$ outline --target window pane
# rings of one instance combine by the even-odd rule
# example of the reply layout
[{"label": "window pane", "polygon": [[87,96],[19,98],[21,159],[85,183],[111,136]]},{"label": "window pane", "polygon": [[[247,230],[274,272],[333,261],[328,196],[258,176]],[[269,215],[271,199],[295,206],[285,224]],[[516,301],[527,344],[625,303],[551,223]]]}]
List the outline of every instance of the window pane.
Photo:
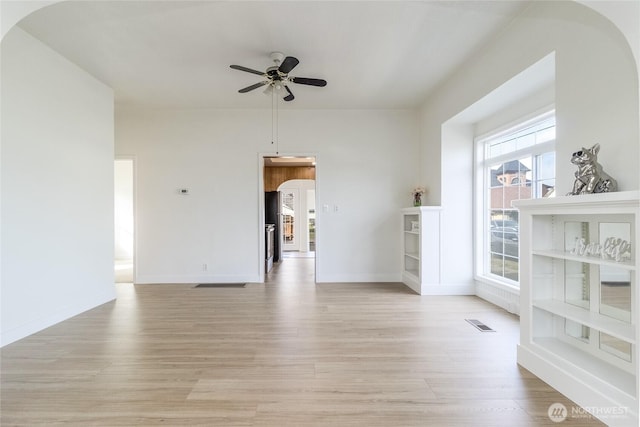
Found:
[{"label": "window pane", "polygon": [[283,232],[283,236],[284,242],[290,244],[294,242],[294,220],[295,222],[294,216],[295,194],[292,192],[283,192],[282,199],[282,210]]},{"label": "window pane", "polygon": [[517,282],[519,280],[518,273],[518,263],[519,261],[517,257],[509,257],[505,256],[504,267],[505,268],[504,277]]},{"label": "window pane", "polygon": [[504,187],[497,188],[490,188],[490,208],[495,209],[500,209],[504,208]]},{"label": "window pane", "polygon": [[526,148],[532,146],[536,143],[536,135],[534,134],[529,134],[518,138],[517,143],[517,149],[521,149]]},{"label": "window pane", "polygon": [[536,135],[536,143],[541,143],[549,141],[555,140],[556,129],[555,126],[539,131]]},{"label": "window pane", "polygon": [[[555,116],[549,116],[537,122],[534,122],[511,133],[504,133],[494,138],[484,140],[485,148],[482,152],[487,156],[482,161],[486,162],[483,167],[487,182],[484,199],[488,205],[485,214],[484,224],[490,224],[484,236],[484,246],[489,252],[489,256],[483,255],[484,259],[490,259],[485,268],[488,275],[503,277],[507,283],[518,282],[519,250],[519,222],[517,212],[512,206],[513,201],[542,197],[553,197],[555,193],[555,150],[539,154],[539,150],[535,150],[535,144],[554,142],[555,138]],[[488,164],[487,160],[499,156],[501,164]],[[508,153],[514,153],[510,158]]]},{"label": "window pane", "polygon": [[491,255],[490,272],[495,275],[503,277],[504,265],[504,257],[501,255],[492,253]]},{"label": "window pane", "polygon": [[501,143],[499,144],[494,144],[489,146],[489,149],[488,158],[490,158],[498,156],[504,153],[505,152],[504,147],[505,146]]},{"label": "window pane", "polygon": [[537,183],[536,191],[540,198],[555,197],[555,179],[550,179],[548,180],[544,180]]},{"label": "window pane", "polygon": [[538,156],[538,179],[543,180],[553,178],[555,177],[555,152],[548,152]]}]

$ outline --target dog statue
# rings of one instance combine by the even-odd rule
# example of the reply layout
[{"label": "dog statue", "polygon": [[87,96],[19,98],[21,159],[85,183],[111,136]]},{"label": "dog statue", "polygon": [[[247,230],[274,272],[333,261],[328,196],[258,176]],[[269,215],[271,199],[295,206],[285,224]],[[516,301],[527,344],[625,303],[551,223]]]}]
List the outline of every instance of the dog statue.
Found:
[{"label": "dog statue", "polygon": [[601,165],[597,161],[597,155],[601,146],[597,143],[589,149],[584,148],[572,154],[571,163],[577,165],[578,169],[575,173],[576,179],[574,183],[573,190],[566,195],[575,195],[597,193],[612,192],[617,191],[617,184],[615,180],[607,174],[603,172]]}]

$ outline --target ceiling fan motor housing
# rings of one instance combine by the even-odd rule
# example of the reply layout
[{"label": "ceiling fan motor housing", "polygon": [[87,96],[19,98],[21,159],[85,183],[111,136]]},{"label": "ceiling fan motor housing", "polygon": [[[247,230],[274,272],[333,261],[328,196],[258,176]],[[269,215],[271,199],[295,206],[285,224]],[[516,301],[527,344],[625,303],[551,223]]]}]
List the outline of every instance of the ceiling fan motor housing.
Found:
[{"label": "ceiling fan motor housing", "polygon": [[281,64],[285,56],[284,55],[282,52],[272,52],[270,55],[271,60],[276,64],[276,68]]}]

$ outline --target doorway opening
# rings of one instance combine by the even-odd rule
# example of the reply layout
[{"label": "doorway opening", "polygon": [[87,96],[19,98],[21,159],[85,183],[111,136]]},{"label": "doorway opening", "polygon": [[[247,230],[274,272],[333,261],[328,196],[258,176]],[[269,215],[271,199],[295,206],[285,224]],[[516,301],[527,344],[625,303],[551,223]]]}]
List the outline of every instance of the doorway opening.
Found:
[{"label": "doorway opening", "polygon": [[116,159],[114,162],[114,272],[116,283],[134,283],[134,159]]},{"label": "doorway opening", "polygon": [[264,188],[264,216],[265,232],[264,269],[265,277],[276,273],[282,263],[288,263],[289,271],[296,259],[313,260],[315,272],[315,259],[317,243],[316,235],[316,156],[264,156],[263,178]]},{"label": "doorway opening", "polygon": [[283,251],[283,258],[300,257],[315,258],[315,180],[309,179],[295,179],[283,182],[278,188],[278,192],[282,193],[282,207],[281,212]]}]

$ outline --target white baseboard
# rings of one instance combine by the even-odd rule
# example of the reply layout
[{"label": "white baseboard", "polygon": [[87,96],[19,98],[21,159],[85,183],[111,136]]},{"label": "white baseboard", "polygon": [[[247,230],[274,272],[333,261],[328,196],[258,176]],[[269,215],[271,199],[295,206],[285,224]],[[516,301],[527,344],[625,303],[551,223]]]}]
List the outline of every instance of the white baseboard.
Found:
[{"label": "white baseboard", "polygon": [[138,275],[135,279],[135,284],[181,284],[204,283],[253,283],[260,282],[260,278],[256,275]]},{"label": "white baseboard", "polygon": [[340,283],[344,282],[349,283],[355,283],[368,282],[379,283],[394,282],[396,283],[401,281],[401,276],[398,274],[365,274],[367,273],[359,274],[321,274],[319,271],[316,275],[316,283]]}]

